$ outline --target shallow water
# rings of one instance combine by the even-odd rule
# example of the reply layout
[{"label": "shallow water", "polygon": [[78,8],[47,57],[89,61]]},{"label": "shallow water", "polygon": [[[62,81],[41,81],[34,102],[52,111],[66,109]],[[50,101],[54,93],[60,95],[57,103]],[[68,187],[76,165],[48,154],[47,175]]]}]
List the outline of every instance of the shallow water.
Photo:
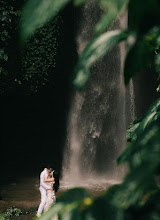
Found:
[{"label": "shallow water", "polygon": [[72,188],[77,187],[82,187],[88,190],[91,196],[93,196],[93,197],[101,194],[105,192],[109,187],[113,185],[121,183],[120,182],[120,180],[106,179],[102,178],[104,179],[98,179],[98,181],[94,179],[87,179],[82,182],[77,183],[73,182],[75,183],[64,181],[64,180],[59,183],[61,184],[60,191],[65,191]]},{"label": "shallow water", "polygon": [[32,210],[36,210],[38,206],[40,201],[39,184],[39,178],[37,177],[26,177],[24,178],[20,178],[13,182],[9,184],[7,184],[0,186],[0,211],[3,212],[10,206],[15,206],[23,210],[23,211]]}]

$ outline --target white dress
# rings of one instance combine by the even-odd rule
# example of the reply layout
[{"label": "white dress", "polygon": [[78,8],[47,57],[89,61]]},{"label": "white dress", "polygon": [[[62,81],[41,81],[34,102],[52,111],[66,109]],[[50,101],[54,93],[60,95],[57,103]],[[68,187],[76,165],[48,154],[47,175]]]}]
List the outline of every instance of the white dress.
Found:
[{"label": "white dress", "polygon": [[[47,190],[47,197],[45,207],[45,211],[49,211],[48,210],[51,206],[51,205],[55,203],[56,201],[55,191],[53,190]],[[53,183],[50,183],[51,187],[53,187]]]},{"label": "white dress", "polygon": [[[53,205],[51,204],[55,204],[56,200],[55,191],[53,190],[47,190],[47,197],[45,207],[45,211],[49,211],[47,210]],[[57,215],[50,220],[58,220],[58,216]],[[50,183],[50,186],[53,187],[53,184],[55,183]]]}]

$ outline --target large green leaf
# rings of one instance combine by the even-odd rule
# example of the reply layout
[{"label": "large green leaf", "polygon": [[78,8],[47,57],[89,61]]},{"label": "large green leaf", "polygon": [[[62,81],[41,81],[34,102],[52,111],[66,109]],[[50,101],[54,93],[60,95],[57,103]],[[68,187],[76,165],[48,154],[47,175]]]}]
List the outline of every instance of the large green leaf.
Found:
[{"label": "large green leaf", "polygon": [[[160,118],[160,98],[154,102],[147,112],[144,118],[134,130],[132,134],[132,138],[134,135],[134,140],[135,140],[139,137],[141,137],[141,135],[152,123]],[[135,152],[139,150],[138,145],[136,145],[135,143],[134,148],[132,144],[130,144],[120,156],[117,161],[120,163],[126,162],[129,158],[131,158],[134,153]]]},{"label": "large green leaf", "polygon": [[35,31],[37,29],[41,27],[53,17],[55,17],[71,0],[28,0],[25,5],[22,12],[22,16],[21,33],[21,38],[23,42],[32,35]]},{"label": "large green leaf", "polygon": [[102,220],[106,219],[117,220],[121,220],[123,219],[122,212],[119,211],[116,207],[111,204],[109,199],[107,195],[102,195],[104,196],[100,196],[94,200],[93,204],[88,208],[86,215],[86,219],[89,220]]},{"label": "large green leaf", "polygon": [[73,188],[75,189],[71,189],[63,193],[57,200],[57,202],[68,203],[66,204],[71,203],[75,201],[80,200],[81,200],[89,196],[90,196],[90,195],[87,190],[86,190],[83,188]]},{"label": "large green leaf", "polygon": [[101,32],[107,29],[109,26],[119,14],[120,12],[126,8],[129,0],[100,0],[100,5],[101,3],[103,10],[104,8],[105,13],[100,21],[96,26],[95,31],[97,33]]},{"label": "large green leaf", "polygon": [[141,121],[142,120],[136,120],[132,122],[129,126],[126,133],[126,138],[128,142],[130,142],[136,138],[137,136],[135,133],[135,132]]},{"label": "large green leaf", "polygon": [[91,41],[85,49],[81,55],[77,65],[74,72],[74,76],[73,83],[76,87],[80,89],[84,86],[88,79],[90,74],[90,69],[92,65],[102,57],[118,43],[124,40],[128,37],[130,33],[128,31],[124,31],[114,30],[116,31],[112,31],[105,33]]},{"label": "large green leaf", "polygon": [[137,136],[141,134],[149,125],[160,118],[160,98],[158,98],[151,106],[148,110],[144,118],[139,125],[136,130],[135,133]]},{"label": "large green leaf", "polygon": [[143,199],[149,191],[150,194],[153,190],[157,190],[157,184],[155,180],[155,176],[160,166],[160,118],[151,123],[137,138],[130,146],[130,149],[132,152],[129,157],[126,157],[130,167],[130,170],[128,174],[125,178],[123,183],[121,184],[119,189],[115,193],[113,196],[113,204],[124,209],[127,209],[132,206],[140,206],[145,202]]}]

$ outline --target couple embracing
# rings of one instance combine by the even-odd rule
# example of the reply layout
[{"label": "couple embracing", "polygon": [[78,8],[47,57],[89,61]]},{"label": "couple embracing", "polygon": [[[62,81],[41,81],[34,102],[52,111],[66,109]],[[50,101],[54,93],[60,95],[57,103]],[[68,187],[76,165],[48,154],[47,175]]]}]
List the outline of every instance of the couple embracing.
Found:
[{"label": "couple embracing", "polygon": [[54,202],[55,204],[56,199],[54,187],[55,182],[54,173],[54,169],[49,166],[48,166],[41,172],[40,177],[40,188],[41,198],[41,202],[39,206],[38,211],[36,216],[39,217],[40,217],[43,211],[47,211]]}]

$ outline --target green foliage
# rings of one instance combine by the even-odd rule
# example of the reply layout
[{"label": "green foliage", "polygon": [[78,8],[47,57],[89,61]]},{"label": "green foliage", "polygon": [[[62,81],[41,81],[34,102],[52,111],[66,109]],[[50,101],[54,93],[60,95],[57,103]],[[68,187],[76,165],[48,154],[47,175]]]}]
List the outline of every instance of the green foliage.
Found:
[{"label": "green foliage", "polygon": [[47,84],[49,83],[51,69],[52,71],[56,65],[57,48],[59,47],[58,37],[60,32],[58,24],[60,24],[61,20],[61,17],[57,17],[53,20],[52,20],[44,26],[37,30],[33,36],[28,42],[25,47],[22,54],[21,53],[22,61],[21,72],[17,78],[16,77],[17,82],[19,81],[24,88],[26,93],[34,93],[38,91]]},{"label": "green foliage", "polygon": [[160,98],[156,100],[151,106],[142,120],[137,121],[137,120],[132,123],[131,124],[127,131],[128,137],[131,141],[135,140],[138,136],[140,136],[145,129],[153,122],[157,120],[160,116]]},{"label": "green foliage", "polygon": [[8,77],[8,73],[10,70],[10,66],[12,62],[12,50],[13,46],[12,44],[16,36],[16,34],[18,27],[17,23],[20,15],[19,6],[19,2],[14,0],[11,0],[9,4],[7,1],[0,1],[0,24],[1,28],[0,35],[0,93],[2,93],[6,90],[7,86],[9,88],[13,86],[13,82],[12,78],[14,74],[12,72],[12,77],[10,78]]},{"label": "green foliage", "polygon": [[3,220],[9,220],[11,216],[12,217],[17,217],[22,214],[22,211],[19,209],[13,206],[14,207],[9,207],[5,213],[1,213],[0,215],[0,219]]},{"label": "green foliage", "polygon": [[109,194],[107,191],[107,193],[94,199],[91,205],[86,209],[84,213],[85,219],[100,220],[108,219],[117,220],[122,220],[123,214],[123,213],[114,206],[111,203],[109,198]]},{"label": "green foliage", "polygon": [[107,32],[90,42],[83,52],[75,69],[75,75],[73,80],[73,84],[79,89],[83,88],[87,81],[89,77],[90,71],[91,66],[98,60],[106,54],[106,52],[110,51],[116,44],[122,41],[128,37],[129,35],[130,34],[126,31],[121,31],[115,30],[117,31],[113,31]]},{"label": "green foliage", "polygon": [[[141,136],[149,126],[152,125],[153,122],[158,120],[160,117],[160,99],[159,99],[155,101],[149,109],[144,118],[143,119],[143,120],[136,122],[138,121],[133,122],[130,126],[127,132],[128,134],[129,139],[134,142],[138,137],[142,137]],[[126,162],[134,153],[139,147],[138,145],[133,143],[134,144],[134,148],[132,145],[128,146],[124,152],[121,155],[118,159],[118,163]]]},{"label": "green foliage", "polygon": [[132,141],[132,140],[136,139],[137,136],[135,135],[135,131],[139,125],[141,121],[142,120],[136,120],[132,122],[129,126],[126,133],[126,138],[128,142]]},{"label": "green foliage", "polygon": [[46,23],[52,18],[54,18],[66,5],[66,4],[70,2],[72,0],[40,0],[42,1],[37,0],[31,1],[33,0],[29,0],[27,1],[22,13],[22,26],[21,35],[22,43],[26,41],[35,31],[36,30],[41,27]]},{"label": "green foliage", "polygon": [[[159,122],[160,124],[160,119],[159,119],[152,123],[151,123],[149,127],[144,130],[141,135],[137,137],[136,141],[130,144],[127,149],[127,152],[123,152],[123,161],[127,161],[130,167],[130,171],[125,178],[123,183],[121,184],[120,189],[116,192],[114,196],[113,201],[115,205],[124,209],[134,206],[141,206],[143,203],[143,198],[149,193],[151,193],[158,189],[158,186],[155,180],[155,176],[158,172],[160,165],[160,129]],[[119,158],[119,162],[121,162],[122,156]]]},{"label": "green foliage", "polygon": [[59,45],[60,25],[62,21],[60,17],[57,17],[46,24],[38,30],[35,33],[26,43],[26,44],[22,51],[20,50],[18,42],[19,30],[19,23],[21,12],[21,8],[24,2],[25,1],[18,1],[12,0],[8,2],[6,1],[0,1],[0,9],[1,15],[0,20],[1,26],[0,39],[1,37],[0,58],[0,94],[8,93],[14,91],[14,89],[19,88],[27,94],[35,93],[48,84],[50,79],[54,77],[51,75],[56,64],[56,60],[57,52]]}]

